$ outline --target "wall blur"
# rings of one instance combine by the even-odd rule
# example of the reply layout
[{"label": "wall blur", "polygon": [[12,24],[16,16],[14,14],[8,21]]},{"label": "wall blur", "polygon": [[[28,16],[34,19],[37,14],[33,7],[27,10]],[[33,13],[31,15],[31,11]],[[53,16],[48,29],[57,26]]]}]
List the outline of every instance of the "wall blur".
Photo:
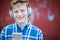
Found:
[{"label": "wall blur", "polygon": [[[45,40],[60,40],[60,0],[29,0],[30,6],[31,4],[32,11],[32,15],[29,17],[32,23],[41,29],[43,33],[44,39]],[[9,6],[11,0],[0,0],[0,30],[1,32],[2,28],[14,22],[14,20],[10,18],[9,13],[9,8],[10,4]]]}]

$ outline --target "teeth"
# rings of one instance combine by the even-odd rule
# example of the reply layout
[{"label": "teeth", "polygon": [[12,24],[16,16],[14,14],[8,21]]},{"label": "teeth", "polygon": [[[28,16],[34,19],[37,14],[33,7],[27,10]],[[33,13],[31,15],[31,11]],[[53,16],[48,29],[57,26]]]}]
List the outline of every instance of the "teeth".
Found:
[{"label": "teeth", "polygon": [[19,19],[25,18],[23,17],[25,16],[21,17],[16,17]]}]

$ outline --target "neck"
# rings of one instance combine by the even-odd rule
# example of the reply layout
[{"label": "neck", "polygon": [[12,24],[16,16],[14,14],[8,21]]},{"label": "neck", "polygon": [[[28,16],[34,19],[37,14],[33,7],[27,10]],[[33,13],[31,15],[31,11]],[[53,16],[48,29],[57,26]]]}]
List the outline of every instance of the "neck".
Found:
[{"label": "neck", "polygon": [[18,23],[22,31],[24,28],[26,24],[27,26],[28,21],[27,19],[27,21],[22,23]]}]

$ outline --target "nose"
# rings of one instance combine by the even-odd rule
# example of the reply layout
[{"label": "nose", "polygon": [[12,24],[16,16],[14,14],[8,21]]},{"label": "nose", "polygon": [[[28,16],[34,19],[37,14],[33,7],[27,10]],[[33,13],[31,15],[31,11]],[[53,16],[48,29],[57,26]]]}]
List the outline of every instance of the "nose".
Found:
[{"label": "nose", "polygon": [[22,15],[22,13],[23,12],[19,11],[19,15]]}]

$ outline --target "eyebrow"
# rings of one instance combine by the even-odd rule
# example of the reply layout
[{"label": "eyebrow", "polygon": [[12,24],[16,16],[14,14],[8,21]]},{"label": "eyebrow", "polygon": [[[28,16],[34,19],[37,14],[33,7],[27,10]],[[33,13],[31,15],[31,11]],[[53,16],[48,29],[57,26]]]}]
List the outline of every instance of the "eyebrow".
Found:
[{"label": "eyebrow", "polygon": [[14,5],[18,3],[22,3],[20,4],[25,3],[27,3],[27,1],[17,1],[12,4]]}]

